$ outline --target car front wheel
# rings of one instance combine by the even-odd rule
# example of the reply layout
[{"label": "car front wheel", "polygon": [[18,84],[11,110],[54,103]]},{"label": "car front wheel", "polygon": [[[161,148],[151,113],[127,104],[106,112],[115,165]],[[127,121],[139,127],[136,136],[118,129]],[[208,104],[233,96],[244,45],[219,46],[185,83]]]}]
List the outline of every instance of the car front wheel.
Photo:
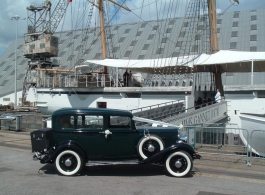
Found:
[{"label": "car front wheel", "polygon": [[173,153],[168,156],[165,163],[165,167],[168,173],[173,176],[176,177],[182,177],[186,175],[191,171],[193,166],[193,162],[191,157],[190,154],[184,151],[178,151]]},{"label": "car front wheel", "polygon": [[75,175],[79,173],[81,170],[83,165],[83,161],[79,154],[76,152],[72,150],[66,150],[59,153],[59,154],[56,158],[55,163],[55,167],[58,173],[62,175],[69,176]]}]

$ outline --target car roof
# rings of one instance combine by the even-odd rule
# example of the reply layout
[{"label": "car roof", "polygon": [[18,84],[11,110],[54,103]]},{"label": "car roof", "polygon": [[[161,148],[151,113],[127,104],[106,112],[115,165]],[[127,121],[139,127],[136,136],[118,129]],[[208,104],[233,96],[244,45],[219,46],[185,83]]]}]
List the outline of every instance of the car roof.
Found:
[{"label": "car roof", "polygon": [[123,116],[127,116],[131,117],[133,116],[131,112],[124,110],[113,109],[103,108],[64,108],[57,110],[52,114],[53,116],[65,114],[94,114],[105,115],[109,115],[116,116],[114,115]]}]

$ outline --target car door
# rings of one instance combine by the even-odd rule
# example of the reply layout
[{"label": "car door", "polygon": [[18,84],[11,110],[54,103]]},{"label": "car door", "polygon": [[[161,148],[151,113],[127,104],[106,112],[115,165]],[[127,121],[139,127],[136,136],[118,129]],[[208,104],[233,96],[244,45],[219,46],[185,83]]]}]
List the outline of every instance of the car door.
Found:
[{"label": "car door", "polygon": [[105,159],[116,159],[123,158],[121,159],[130,158],[134,158],[138,156],[137,153],[136,147],[139,139],[140,139],[140,135],[136,129],[134,128],[133,130],[132,124],[131,126],[132,121],[130,117],[122,116],[108,116],[106,120],[107,125],[104,127],[104,131],[108,131],[112,134],[105,135],[106,145],[105,155]]},{"label": "car door", "polygon": [[103,159],[104,156],[106,143],[105,136],[102,132],[103,130],[103,116],[101,115],[89,115],[81,114],[76,116],[76,124],[75,139],[76,143],[77,143],[83,148],[86,153],[89,160],[98,160]]}]

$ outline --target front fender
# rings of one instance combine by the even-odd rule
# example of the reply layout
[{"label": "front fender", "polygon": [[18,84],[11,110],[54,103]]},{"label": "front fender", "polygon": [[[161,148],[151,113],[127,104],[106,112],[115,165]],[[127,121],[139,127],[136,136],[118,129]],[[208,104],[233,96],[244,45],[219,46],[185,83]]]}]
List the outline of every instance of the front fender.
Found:
[{"label": "front fender", "polygon": [[65,142],[64,142],[59,145],[54,151],[50,151],[45,157],[40,160],[40,163],[44,164],[45,163],[49,163],[53,162],[59,153],[65,150],[69,149],[73,150],[78,153],[81,157],[81,158],[85,159],[86,157],[85,153],[81,146],[80,146],[76,143],[70,140]]},{"label": "front fender", "polygon": [[169,147],[162,150],[154,155],[139,162],[139,164],[156,163],[161,161],[166,156],[167,156],[172,153],[176,151],[178,151],[182,150],[187,152],[191,155],[193,159],[198,158],[198,156],[195,151],[189,144],[183,143],[177,143]]}]

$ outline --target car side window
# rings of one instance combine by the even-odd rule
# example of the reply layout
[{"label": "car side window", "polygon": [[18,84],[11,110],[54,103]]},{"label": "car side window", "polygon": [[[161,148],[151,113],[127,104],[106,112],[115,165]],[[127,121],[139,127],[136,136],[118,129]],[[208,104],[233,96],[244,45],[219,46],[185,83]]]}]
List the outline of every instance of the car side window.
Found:
[{"label": "car side window", "polygon": [[68,115],[63,115],[60,120],[60,124],[62,129],[64,130],[65,129],[73,129],[74,127],[74,116]]},{"label": "car side window", "polygon": [[77,118],[77,128],[80,129],[85,130],[102,129],[103,127],[103,116],[97,115],[78,115]]},{"label": "car side window", "polygon": [[111,128],[124,128],[122,129],[126,128],[130,129],[131,125],[131,119],[130,117],[118,116],[110,116],[109,119],[109,123],[108,127]]}]

